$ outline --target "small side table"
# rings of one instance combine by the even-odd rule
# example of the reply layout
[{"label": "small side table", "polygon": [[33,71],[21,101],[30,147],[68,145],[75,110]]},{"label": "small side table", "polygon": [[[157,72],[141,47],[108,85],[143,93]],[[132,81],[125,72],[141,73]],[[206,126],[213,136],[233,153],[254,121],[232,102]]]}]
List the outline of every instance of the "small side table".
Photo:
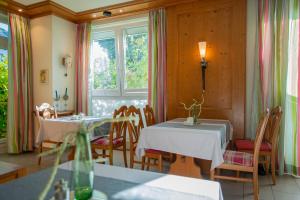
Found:
[{"label": "small side table", "polygon": [[25,169],[24,167],[14,164],[0,161],[0,184],[16,179],[26,175],[27,173],[26,167]]}]

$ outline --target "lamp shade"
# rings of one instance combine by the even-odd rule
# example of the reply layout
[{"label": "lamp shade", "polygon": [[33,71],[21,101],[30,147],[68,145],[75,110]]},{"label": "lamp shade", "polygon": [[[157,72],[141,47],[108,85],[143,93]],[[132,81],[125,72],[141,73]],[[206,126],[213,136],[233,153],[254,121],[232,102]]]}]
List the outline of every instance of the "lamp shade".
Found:
[{"label": "lamp shade", "polygon": [[207,42],[203,41],[198,43],[199,47],[199,51],[201,59],[204,59],[206,55],[206,43]]}]

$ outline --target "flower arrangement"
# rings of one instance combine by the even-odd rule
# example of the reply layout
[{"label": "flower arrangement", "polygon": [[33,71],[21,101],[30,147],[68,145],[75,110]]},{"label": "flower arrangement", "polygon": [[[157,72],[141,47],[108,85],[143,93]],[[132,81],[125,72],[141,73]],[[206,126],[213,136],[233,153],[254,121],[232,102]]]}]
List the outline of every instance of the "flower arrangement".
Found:
[{"label": "flower arrangement", "polygon": [[202,93],[202,98],[201,102],[197,100],[193,99],[193,104],[191,104],[188,108],[185,103],[180,103],[185,107],[183,108],[189,112],[189,118],[191,117],[193,118],[193,122],[196,123],[198,118],[199,118],[201,113],[203,102],[204,104],[204,93]]}]

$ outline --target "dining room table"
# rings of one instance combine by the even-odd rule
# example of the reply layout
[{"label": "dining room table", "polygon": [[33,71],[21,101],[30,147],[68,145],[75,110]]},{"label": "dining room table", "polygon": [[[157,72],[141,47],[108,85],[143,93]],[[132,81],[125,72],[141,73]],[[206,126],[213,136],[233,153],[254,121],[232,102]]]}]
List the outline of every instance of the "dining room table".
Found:
[{"label": "dining room table", "polygon": [[[35,143],[36,147],[39,147],[42,142],[45,141],[50,141],[59,143],[64,142],[64,140],[67,135],[78,131],[82,123],[83,123],[88,127],[96,123],[99,123],[105,119],[103,118],[92,116],[81,116],[75,115],[73,116],[67,116],[58,118],[50,119],[40,119],[40,124],[38,132],[35,139]],[[91,134],[91,140],[107,135],[110,128],[110,123],[106,123],[99,127],[95,128],[93,132]]]},{"label": "dining room table", "polygon": [[[220,184],[219,182],[172,175],[159,173],[126,168],[115,166],[106,165],[94,163],[94,168],[93,189],[95,193],[98,191],[104,193],[107,199],[119,199],[130,200],[135,199],[144,200],[163,200],[167,199],[178,200],[186,199],[193,200],[223,200],[223,196]],[[45,187],[50,177],[52,171],[52,167],[47,169],[43,170],[4,184],[0,184],[0,199],[19,200],[31,200],[38,199],[39,195]],[[72,179],[73,163],[75,161],[69,161],[59,166],[54,182],[54,185],[58,180],[63,179],[68,182],[69,188]],[[52,185],[45,199],[50,199],[54,194],[54,186]]]},{"label": "dining room table", "polygon": [[141,131],[135,153],[138,159],[141,159],[145,152],[146,149],[153,149],[165,152],[169,152],[176,155],[176,160],[171,164],[169,173],[174,174],[193,177],[202,178],[201,169],[196,161],[199,159],[211,161],[210,170],[212,170],[224,162],[223,156],[228,144],[232,138],[233,128],[229,120],[209,119],[198,119],[196,123],[192,125],[188,125],[184,124],[185,118],[178,118],[151,126],[142,129]]}]

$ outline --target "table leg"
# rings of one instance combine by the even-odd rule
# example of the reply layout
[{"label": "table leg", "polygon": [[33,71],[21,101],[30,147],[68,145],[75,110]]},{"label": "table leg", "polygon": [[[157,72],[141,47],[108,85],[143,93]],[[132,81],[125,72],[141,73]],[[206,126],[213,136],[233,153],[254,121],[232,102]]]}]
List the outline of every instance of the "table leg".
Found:
[{"label": "table leg", "polygon": [[71,147],[70,151],[68,155],[68,161],[74,160],[75,154],[76,147],[75,149],[75,147]]},{"label": "table leg", "polygon": [[27,169],[25,168],[22,168],[18,169],[17,173],[19,174],[17,175],[18,177],[19,178],[27,175]]},{"label": "table leg", "polygon": [[202,178],[201,172],[201,168],[195,164],[194,158],[177,154],[176,153],[176,158],[175,162],[171,164],[169,173],[171,174],[184,176],[198,178]]}]

